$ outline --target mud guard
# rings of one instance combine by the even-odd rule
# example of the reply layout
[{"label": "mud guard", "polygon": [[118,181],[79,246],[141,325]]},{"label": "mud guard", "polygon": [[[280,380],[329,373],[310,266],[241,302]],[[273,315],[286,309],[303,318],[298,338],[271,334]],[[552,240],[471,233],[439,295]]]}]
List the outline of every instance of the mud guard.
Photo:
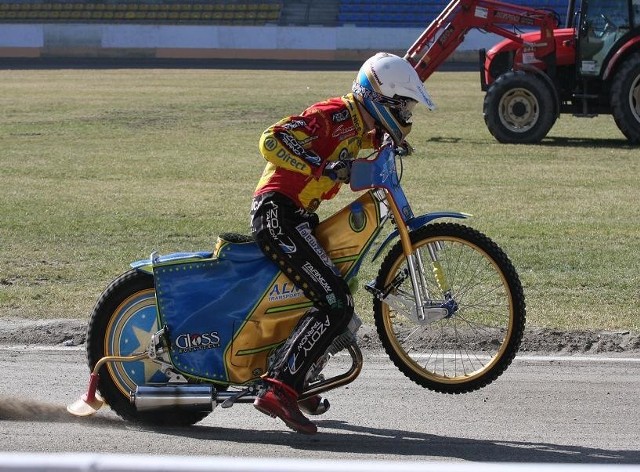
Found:
[{"label": "mud guard", "polygon": [[[444,212],[434,212],[411,218],[407,223],[410,232],[417,230],[417,229],[426,225],[435,219],[444,218],[450,218],[465,219],[471,217],[471,214],[455,212],[442,211]],[[378,256],[382,253],[393,239],[397,238],[399,234],[398,230],[395,230],[389,234],[385,240],[380,245],[373,256],[372,261],[375,261]]]},{"label": "mud guard", "polygon": [[151,255],[148,259],[143,259],[130,263],[130,267],[144,273],[153,274],[153,266],[159,264],[179,261],[184,262],[189,262],[190,260],[197,261],[204,259],[210,259],[214,253],[202,251],[200,252],[180,252],[159,256],[155,256],[155,253]]}]

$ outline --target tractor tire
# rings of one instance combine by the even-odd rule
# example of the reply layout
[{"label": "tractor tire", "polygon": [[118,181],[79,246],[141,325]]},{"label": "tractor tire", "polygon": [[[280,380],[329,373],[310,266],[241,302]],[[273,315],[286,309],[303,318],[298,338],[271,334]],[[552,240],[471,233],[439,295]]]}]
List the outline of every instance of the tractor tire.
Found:
[{"label": "tractor tire", "polygon": [[610,100],[614,119],[619,129],[626,137],[631,144],[640,144],[640,52],[637,52],[628,57],[618,70],[612,82]]},{"label": "tractor tire", "polygon": [[542,79],[533,74],[522,71],[510,71],[500,76],[489,88],[483,102],[483,112],[486,125],[491,134],[501,143],[526,144],[532,144],[539,143],[547,134],[555,122],[556,118],[556,106],[553,95],[548,86]]}]

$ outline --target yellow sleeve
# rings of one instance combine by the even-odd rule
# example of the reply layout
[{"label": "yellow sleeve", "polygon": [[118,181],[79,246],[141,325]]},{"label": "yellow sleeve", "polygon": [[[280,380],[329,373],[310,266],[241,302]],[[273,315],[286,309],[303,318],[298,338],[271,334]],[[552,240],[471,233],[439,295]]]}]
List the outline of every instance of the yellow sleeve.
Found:
[{"label": "yellow sleeve", "polygon": [[278,167],[306,175],[320,176],[322,169],[322,159],[314,153],[304,149],[295,136],[282,128],[278,123],[264,131],[259,141],[259,149],[263,157],[268,161]]},{"label": "yellow sleeve", "polygon": [[376,135],[376,131],[375,130],[363,135],[361,149],[377,149],[380,145],[380,141]]}]

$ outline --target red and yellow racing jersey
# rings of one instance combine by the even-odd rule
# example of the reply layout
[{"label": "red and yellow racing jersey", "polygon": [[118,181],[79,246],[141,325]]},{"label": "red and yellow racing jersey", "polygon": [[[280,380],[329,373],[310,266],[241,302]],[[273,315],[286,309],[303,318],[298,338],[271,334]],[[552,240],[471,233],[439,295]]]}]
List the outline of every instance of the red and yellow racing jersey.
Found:
[{"label": "red and yellow racing jersey", "polygon": [[356,157],[361,149],[374,147],[372,136],[365,128],[362,117],[352,93],[342,97],[338,97],[314,104],[305,110],[298,116],[290,116],[281,120],[270,127],[263,133],[259,142],[260,153],[268,161],[253,196],[273,191],[285,195],[298,205],[309,211],[315,211],[321,201],[333,198],[342,185],[321,174],[327,162]]}]

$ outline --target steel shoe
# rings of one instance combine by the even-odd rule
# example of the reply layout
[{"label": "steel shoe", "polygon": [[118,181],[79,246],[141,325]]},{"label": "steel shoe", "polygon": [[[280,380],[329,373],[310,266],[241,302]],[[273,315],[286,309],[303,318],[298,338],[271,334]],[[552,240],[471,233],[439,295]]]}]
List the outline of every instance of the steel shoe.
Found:
[{"label": "steel shoe", "polygon": [[329,400],[319,395],[314,395],[304,400],[298,401],[298,405],[301,411],[309,415],[321,415],[327,412],[330,407],[330,403]]}]

